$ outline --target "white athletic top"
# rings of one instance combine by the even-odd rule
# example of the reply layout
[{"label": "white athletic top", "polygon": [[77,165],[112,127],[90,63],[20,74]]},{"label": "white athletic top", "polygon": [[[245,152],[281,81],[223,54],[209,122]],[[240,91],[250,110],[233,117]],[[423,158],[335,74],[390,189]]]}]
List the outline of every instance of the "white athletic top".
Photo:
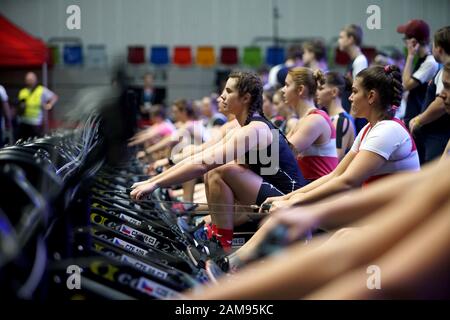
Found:
[{"label": "white athletic top", "polygon": [[360,131],[352,146],[352,151],[357,152],[360,150],[367,150],[375,153],[387,160],[384,165],[375,172],[369,180],[377,176],[382,176],[392,174],[401,171],[416,171],[420,170],[419,158],[414,141],[407,130],[397,118],[392,120],[385,120],[378,122],[375,126],[371,128],[369,123]]},{"label": "white athletic top", "polygon": [[443,72],[443,68],[441,68],[436,75],[434,79],[434,80],[436,87],[436,96],[440,94],[442,92],[443,88],[442,76]]},{"label": "white athletic top", "polygon": [[352,64],[352,78],[355,79],[356,75],[361,71],[367,68],[368,67],[368,63],[367,59],[364,54],[361,54],[355,58]]},{"label": "white athletic top", "polygon": [[427,82],[433,78],[438,70],[438,64],[433,56],[431,54],[427,56],[425,60],[416,71],[412,74],[412,78],[416,79],[417,80],[422,84]]}]

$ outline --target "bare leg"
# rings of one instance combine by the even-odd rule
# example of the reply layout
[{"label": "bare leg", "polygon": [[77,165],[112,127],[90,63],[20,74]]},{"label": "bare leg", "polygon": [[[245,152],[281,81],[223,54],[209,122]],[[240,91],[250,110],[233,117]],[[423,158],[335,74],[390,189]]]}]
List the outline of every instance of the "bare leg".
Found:
[{"label": "bare leg", "polygon": [[262,178],[246,168],[234,163],[221,166],[208,174],[208,203],[211,203],[210,207],[212,218],[212,222],[222,229],[233,229],[234,223],[234,204],[236,200],[243,204],[248,205],[255,203],[262,182]]},{"label": "bare leg", "polygon": [[234,226],[239,226],[249,221],[250,219],[248,216],[249,213],[253,213],[248,210],[250,209],[235,207],[234,220]]},{"label": "bare leg", "polygon": [[[210,200],[211,198],[209,186],[209,182],[211,177],[211,174],[216,170],[214,169],[208,172],[203,176],[205,185],[205,193],[208,204],[209,203],[211,202]],[[209,206],[203,211],[209,211]]]},{"label": "bare leg", "polygon": [[208,178],[209,172],[208,172],[203,176],[204,184],[204,190],[207,197],[209,191],[208,190],[209,186],[208,188]]},{"label": "bare leg", "polygon": [[196,180],[195,179],[186,182],[182,184],[183,190],[183,200],[187,202],[192,202],[193,200],[194,191],[196,182]]},{"label": "bare leg", "polygon": [[205,193],[205,184],[197,184],[195,185],[194,198],[194,202],[199,203],[206,203],[207,201]]}]

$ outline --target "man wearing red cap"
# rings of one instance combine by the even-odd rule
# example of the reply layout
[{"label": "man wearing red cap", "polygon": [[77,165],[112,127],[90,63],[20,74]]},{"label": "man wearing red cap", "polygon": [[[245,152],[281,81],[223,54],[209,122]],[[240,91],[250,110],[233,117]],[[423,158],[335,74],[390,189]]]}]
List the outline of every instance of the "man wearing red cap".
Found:
[{"label": "man wearing red cap", "polygon": [[[398,27],[397,32],[405,34],[404,38],[407,48],[408,53],[402,77],[404,89],[409,91],[404,120],[408,128],[409,122],[421,112],[427,89],[427,84],[434,76],[438,69],[438,65],[430,50],[429,44],[430,30],[428,24],[422,20],[414,19],[405,24]],[[424,163],[425,153],[423,140],[420,136],[420,132],[415,131],[415,139],[421,163]],[[414,65],[416,55],[418,59]]]}]

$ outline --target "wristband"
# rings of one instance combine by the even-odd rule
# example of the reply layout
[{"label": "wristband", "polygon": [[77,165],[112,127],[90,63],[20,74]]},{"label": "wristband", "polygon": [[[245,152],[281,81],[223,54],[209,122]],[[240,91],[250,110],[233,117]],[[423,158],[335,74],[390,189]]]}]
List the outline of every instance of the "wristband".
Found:
[{"label": "wristband", "polygon": [[415,122],[417,127],[421,127],[421,122],[419,116],[416,116]]}]

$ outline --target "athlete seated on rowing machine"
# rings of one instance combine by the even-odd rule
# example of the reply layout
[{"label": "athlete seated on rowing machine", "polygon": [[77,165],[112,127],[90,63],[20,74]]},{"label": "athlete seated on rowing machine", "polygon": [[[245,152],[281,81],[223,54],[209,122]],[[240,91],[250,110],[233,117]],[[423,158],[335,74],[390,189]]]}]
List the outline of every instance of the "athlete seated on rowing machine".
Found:
[{"label": "athlete seated on rowing machine", "polygon": [[[176,122],[177,129],[170,134],[161,135],[164,137],[147,147],[144,147],[144,151],[138,152],[137,157],[140,159],[151,159],[155,160],[167,157],[174,148],[179,148],[190,144],[199,145],[204,141],[204,136],[205,130],[200,120],[198,120],[193,108],[187,100],[179,99],[174,102],[172,108],[173,117]],[[140,143],[147,137],[155,133],[167,133],[168,125],[164,122],[158,125],[155,129],[137,136],[129,145],[135,145]],[[196,180],[183,182],[183,195],[184,201],[192,201]]]},{"label": "athlete seated on rowing machine", "polygon": [[176,132],[165,137],[156,143],[144,149],[144,151],[138,153],[138,158],[142,158],[147,155],[151,155],[161,150],[168,148],[173,148],[181,138],[184,145],[185,146],[192,143],[198,145],[204,141],[204,128],[200,120],[197,119],[197,116],[189,102],[183,99],[179,99],[174,102],[172,108],[172,113],[175,120],[177,128]]},{"label": "athlete seated on rowing machine", "polygon": [[293,153],[290,149],[285,138],[264,115],[262,110],[263,88],[260,78],[252,72],[233,72],[229,77],[222,95],[217,99],[223,108],[235,115],[236,119],[241,126],[229,140],[224,140],[215,146],[184,160],[166,171],[164,176],[156,176],[148,180],[133,185],[130,197],[139,201],[159,187],[164,188],[206,175],[205,179],[207,196],[212,222],[207,226],[209,238],[216,237],[226,251],[231,249],[235,216],[233,205],[237,202],[244,205],[261,204],[270,196],[278,196],[295,190],[307,184],[302,176]]},{"label": "athlete seated on rowing machine", "polygon": [[[192,144],[184,147],[180,153],[172,152],[170,157],[161,159],[149,164],[148,170],[147,174],[156,174],[156,169],[162,167],[167,167],[178,163],[185,159],[202,152],[210,148],[214,148],[226,141],[234,134],[236,128],[240,127],[239,123],[236,119],[235,115],[229,112],[228,109],[223,108],[223,104],[219,104],[218,111],[227,117],[227,122],[216,130],[214,135],[207,141],[200,145],[194,145]],[[194,188],[183,189],[183,200],[192,202],[191,201],[203,203],[207,201],[205,197],[205,184],[196,184]],[[180,196],[179,192],[174,191],[171,195],[174,197]],[[167,174],[165,170],[160,176],[160,178]],[[186,192],[191,192],[187,196]],[[198,208],[204,210],[207,208]]]},{"label": "athlete seated on rowing machine", "polygon": [[176,128],[174,125],[166,116],[165,108],[160,105],[156,105],[151,107],[150,112],[150,118],[153,124],[153,125],[148,128],[137,133],[129,140],[128,146],[132,147],[139,145],[144,144],[144,149],[155,143],[171,135],[176,132]]}]

